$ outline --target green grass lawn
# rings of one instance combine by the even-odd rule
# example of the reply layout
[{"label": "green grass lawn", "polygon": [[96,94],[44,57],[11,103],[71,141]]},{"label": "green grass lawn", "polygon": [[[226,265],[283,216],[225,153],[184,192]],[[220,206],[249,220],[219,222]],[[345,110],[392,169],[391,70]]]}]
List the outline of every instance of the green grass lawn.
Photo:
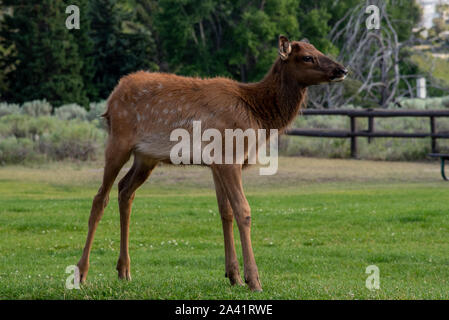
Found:
[{"label": "green grass lawn", "polygon": [[[3,167],[0,171],[0,299],[449,299],[449,184],[440,180],[437,163],[404,163],[296,158],[282,158],[277,176],[258,176],[258,170],[250,169],[244,174],[247,196],[252,208],[252,234],[254,250],[264,292],[252,293],[245,287],[231,287],[224,275],[224,254],[221,224],[209,170],[195,167],[177,168],[164,166],[156,170],[151,178],[137,193],[132,213],[130,247],[133,280],[129,282],[118,281],[115,269],[119,248],[119,218],[115,187],[111,195],[111,201],[99,226],[92,251],[88,282],[78,290],[65,290],[66,267],[77,263],[84,244],[91,201],[100,183],[101,163],[79,166],[71,164],[54,164],[41,168]],[[365,287],[365,268],[374,264],[380,268],[380,290],[372,292]],[[238,231],[235,225],[236,248],[242,265]]]}]

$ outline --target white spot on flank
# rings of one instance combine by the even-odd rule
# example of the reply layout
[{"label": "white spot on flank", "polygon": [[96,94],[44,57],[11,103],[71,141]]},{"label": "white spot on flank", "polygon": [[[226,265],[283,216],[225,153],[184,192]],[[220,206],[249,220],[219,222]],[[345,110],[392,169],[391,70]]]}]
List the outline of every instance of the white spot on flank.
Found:
[{"label": "white spot on flank", "polygon": [[179,121],[178,121],[171,124],[172,127],[174,128],[178,128],[182,126],[182,124],[183,120]]}]

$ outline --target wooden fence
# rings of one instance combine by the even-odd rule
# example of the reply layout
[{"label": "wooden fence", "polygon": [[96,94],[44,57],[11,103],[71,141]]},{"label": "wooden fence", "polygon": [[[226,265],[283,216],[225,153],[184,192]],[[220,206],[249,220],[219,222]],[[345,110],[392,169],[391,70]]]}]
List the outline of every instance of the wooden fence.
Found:
[{"label": "wooden fence", "polygon": [[[432,153],[438,153],[437,143],[437,139],[449,139],[449,132],[437,132],[436,127],[436,118],[441,117],[449,117],[449,111],[443,110],[384,110],[378,109],[356,110],[334,109],[311,109],[302,111],[302,115],[307,116],[333,115],[338,116],[346,116],[350,118],[350,130],[324,129],[291,129],[287,131],[287,135],[300,136],[334,138],[347,138],[351,140],[351,157],[357,158],[357,137],[367,137],[369,142],[374,138],[431,138],[431,145]],[[376,131],[374,118],[386,118],[388,117],[425,117],[429,118],[430,130],[423,133],[419,132],[413,133],[382,131]],[[357,118],[368,118],[368,126],[367,130],[359,130],[357,126]]]}]

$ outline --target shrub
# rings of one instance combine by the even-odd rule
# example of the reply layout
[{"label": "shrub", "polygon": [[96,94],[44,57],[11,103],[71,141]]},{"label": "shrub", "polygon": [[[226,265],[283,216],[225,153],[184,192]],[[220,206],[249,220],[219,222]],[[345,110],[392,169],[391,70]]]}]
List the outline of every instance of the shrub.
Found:
[{"label": "shrub", "polygon": [[55,116],[62,120],[73,120],[71,119],[86,120],[87,118],[87,111],[82,107],[76,104],[67,104],[55,109]]},{"label": "shrub", "polygon": [[19,114],[20,112],[20,106],[17,104],[0,103],[0,117],[12,114]]},{"label": "shrub", "polygon": [[86,121],[72,120],[61,120],[56,117],[32,117],[28,115],[19,114],[5,116],[0,118],[0,164],[13,163],[11,164],[34,162],[41,160],[60,160],[69,159],[85,161],[86,160],[95,159],[96,155],[101,151],[104,143],[106,132],[98,128],[92,123]]},{"label": "shrub", "polygon": [[[399,99],[399,102],[403,109],[425,110],[434,109],[440,109],[449,108],[449,96],[445,97],[441,97],[422,99],[415,98],[413,99]],[[395,109],[398,107],[395,105],[390,105],[388,109]]]},{"label": "shrub", "polygon": [[93,123],[97,127],[102,129],[106,129],[106,122],[101,117],[101,116],[106,110],[106,101],[101,101],[103,102],[91,103],[89,106],[89,113],[88,111],[87,119]]},{"label": "shrub", "polygon": [[22,106],[22,112],[25,114],[35,117],[43,116],[47,116],[51,114],[52,110],[52,108],[51,104],[44,99],[45,100],[36,100],[29,102],[25,102]]},{"label": "shrub", "polygon": [[37,153],[34,148],[34,144],[32,140],[27,138],[17,138],[13,136],[0,140],[0,164],[12,163],[13,164],[19,164],[27,162],[35,162],[41,158]]},{"label": "shrub", "polygon": [[106,101],[103,101],[95,103],[90,103],[89,106],[89,111],[87,115],[87,119],[90,121],[92,121],[96,119],[100,119],[101,115],[106,111]]},{"label": "shrub", "polygon": [[442,99],[443,105],[445,108],[449,108],[449,97],[444,98]]},{"label": "shrub", "polygon": [[99,129],[87,122],[81,122],[71,120],[73,121],[64,121],[64,125],[59,126],[50,132],[43,134],[39,142],[39,151],[47,155],[50,159],[55,160],[72,159],[84,161],[94,159],[101,148],[103,144],[105,136],[105,132]]},{"label": "shrub", "polygon": [[39,136],[46,132],[50,132],[59,125],[62,125],[56,118],[47,116],[45,117],[32,117],[28,115],[18,114],[14,114],[0,118],[0,136],[6,137],[10,136],[14,136],[18,138],[26,137],[34,140],[36,135]]}]

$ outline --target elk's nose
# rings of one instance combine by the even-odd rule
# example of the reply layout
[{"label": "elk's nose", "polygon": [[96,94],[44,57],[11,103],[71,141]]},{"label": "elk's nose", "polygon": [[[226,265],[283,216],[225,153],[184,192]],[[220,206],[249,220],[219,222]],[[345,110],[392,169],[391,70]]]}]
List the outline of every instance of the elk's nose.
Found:
[{"label": "elk's nose", "polygon": [[337,74],[346,76],[348,74],[348,70],[346,68],[342,67],[338,67],[336,71]]}]

